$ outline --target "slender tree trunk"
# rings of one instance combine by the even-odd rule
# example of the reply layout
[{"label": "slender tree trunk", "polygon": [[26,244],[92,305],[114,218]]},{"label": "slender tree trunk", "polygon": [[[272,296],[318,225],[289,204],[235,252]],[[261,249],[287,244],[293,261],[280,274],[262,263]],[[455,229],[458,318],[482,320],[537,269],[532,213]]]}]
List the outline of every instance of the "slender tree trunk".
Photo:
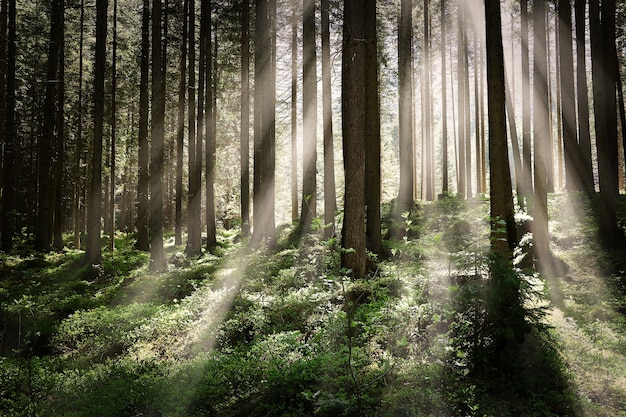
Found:
[{"label": "slender tree trunk", "polygon": [[[197,151],[201,134],[200,129],[196,130],[197,125],[196,112],[196,91],[203,92],[196,84],[196,37],[195,33],[196,27],[195,0],[189,0],[189,31],[188,35],[189,47],[188,117],[189,141],[188,149],[189,155],[189,169],[188,236],[186,251],[188,254],[195,255],[199,254],[201,250],[201,220],[200,205],[201,195],[200,191],[201,185],[197,175],[202,173],[198,163],[201,157]],[[202,64],[200,63],[200,73],[202,70]]]},{"label": "slender tree trunk", "polygon": [[423,56],[422,65],[423,63],[423,71],[422,75],[424,88],[423,93],[422,111],[423,115],[423,140],[425,146],[423,150],[425,156],[424,160],[425,164],[425,184],[426,188],[425,197],[427,201],[432,201],[434,197],[433,192],[434,188],[433,183],[433,161],[432,157],[433,151],[433,142],[431,134],[431,98],[430,85],[431,81],[430,72],[430,22],[428,6],[429,0],[424,0],[424,33]]},{"label": "slender tree trunk", "polygon": [[458,156],[458,175],[457,179],[458,185],[458,196],[465,199],[467,193],[466,176],[466,150],[465,139],[466,135],[465,130],[465,114],[466,110],[465,105],[465,68],[465,57],[463,44],[465,39],[464,32],[465,28],[464,9],[464,0],[458,0],[458,48],[457,71],[458,93]]},{"label": "slender tree trunk", "polygon": [[480,66],[479,89],[480,93],[479,97],[480,127],[481,169],[481,188],[486,194],[487,190],[487,151],[485,130],[485,112],[484,105],[485,101],[484,96],[484,77],[485,71],[484,52],[479,43]]},{"label": "slender tree trunk", "polygon": [[330,7],[329,0],[321,0],[321,24],[322,52],[322,80],[323,102],[324,156],[324,221],[325,225],[324,234],[325,238],[329,238],[335,235],[334,215],[337,210],[336,195],[334,157],[334,144],[332,114],[331,60],[330,55],[330,18],[329,20]]},{"label": "slender tree trunk", "polygon": [[105,72],[108,0],[96,0],[96,36],[94,78],[94,137],[89,195],[86,260],[93,265],[98,265],[102,263],[101,244],[101,225],[102,211],[101,207],[102,189],[102,148],[104,129],[104,90]]},{"label": "slender tree trunk", "polygon": [[547,71],[545,76],[548,94],[547,110],[548,124],[547,137],[548,145],[546,145],[545,151],[547,152],[544,161],[546,166],[547,178],[547,193],[554,193],[554,163],[553,140],[552,136],[553,132],[552,128],[553,124],[553,119],[552,104],[553,100],[552,96],[551,75],[551,60],[552,54],[550,49],[551,43],[549,27],[550,17],[550,13],[549,4],[545,5],[544,21],[543,25],[545,29],[545,36],[546,40],[544,41],[547,64]]},{"label": "slender tree trunk", "polygon": [[76,147],[74,161],[74,168],[73,172],[74,182],[73,210],[73,228],[74,232],[73,243],[75,249],[80,249],[81,245],[82,219],[82,209],[83,195],[81,183],[84,178],[83,170],[81,166],[83,147],[82,125],[83,119],[83,58],[84,36],[84,0],[81,0],[80,11],[79,57],[78,92],[78,118],[76,132]]},{"label": "slender tree trunk", "polygon": [[546,3],[541,1],[534,1],[533,6],[534,28],[534,69],[533,78],[534,90],[533,123],[534,147],[534,187],[533,234],[535,255],[544,271],[550,264],[551,254],[549,244],[547,205],[548,179],[549,178],[547,161],[550,157],[550,129],[548,100],[548,67],[546,57]]},{"label": "slender tree trunk", "polygon": [[473,197],[472,174],[471,136],[471,124],[470,91],[469,68],[469,44],[467,32],[467,28],[463,28],[463,59],[464,63],[463,74],[464,79],[463,83],[464,87],[464,92],[463,96],[465,112],[464,113],[465,118],[464,123],[465,123],[464,136],[466,162],[465,164],[466,170],[466,194],[467,198]]},{"label": "slender tree trunk", "polygon": [[240,148],[241,159],[240,163],[241,167],[240,177],[241,199],[241,213],[242,235],[246,238],[250,233],[250,209],[249,158],[249,138],[250,134],[249,129],[250,102],[249,95],[249,79],[250,37],[249,33],[250,17],[250,7],[249,0],[243,0],[242,8],[241,23],[242,34],[241,39],[241,125]]},{"label": "slender tree trunk", "polygon": [[[211,1],[205,0],[202,5],[207,7],[203,12],[203,19],[206,19],[207,30],[206,51],[206,92],[205,94],[207,106],[206,113],[206,153],[205,157],[206,181],[205,187],[206,197],[206,216],[207,238],[207,250],[211,252],[217,247],[214,182],[215,178],[216,148],[216,133],[215,129],[216,115],[217,110],[215,106],[217,78],[217,59],[214,62],[212,58]],[[217,58],[217,37],[215,37],[215,57]]]},{"label": "slender tree trunk", "polygon": [[298,45],[298,37],[297,0],[293,0],[291,22],[291,44],[292,48],[291,53],[291,197],[292,221],[298,220],[298,170],[297,141],[298,137],[297,132],[297,111],[298,89],[297,85],[298,81],[298,55],[297,51]]},{"label": "slender tree trunk", "polygon": [[527,209],[530,213],[531,209],[533,184],[532,181],[532,162],[531,119],[531,98],[530,94],[531,90],[530,82],[529,37],[528,6],[528,0],[520,0],[521,16],[521,55],[522,89],[522,145],[523,161],[522,196],[525,201]]},{"label": "slender tree trunk", "polygon": [[109,236],[108,249],[113,252],[115,245],[115,215],[116,161],[117,109],[117,23],[117,11],[118,7],[117,0],[113,0],[113,6],[114,10],[113,17],[112,73],[111,86],[111,128],[110,183],[110,188],[109,195],[110,199],[109,206],[109,228],[108,232]]},{"label": "slender tree trunk", "polygon": [[441,56],[442,78],[442,94],[441,98],[442,114],[442,185],[442,194],[446,195],[449,191],[448,151],[448,140],[447,117],[447,95],[446,86],[447,82],[446,77],[447,77],[446,52],[446,44],[445,39],[447,35],[446,30],[446,13],[445,0],[441,0],[440,4],[441,10],[440,18],[441,22]]},{"label": "slender tree trunk", "polygon": [[561,61],[563,57],[561,54],[560,25],[558,13],[555,13],[555,69],[556,99],[555,97],[557,137],[556,143],[557,147],[557,154],[555,159],[556,165],[556,174],[555,185],[557,189],[563,188],[563,130],[566,128],[563,125],[562,86]]},{"label": "slender tree trunk", "polygon": [[[479,89],[480,70],[479,61],[479,43],[478,39],[479,35],[478,30],[474,30],[474,44],[473,42],[474,50],[474,87],[475,121],[475,153],[476,175],[476,192],[480,194],[486,192],[482,187],[482,183],[481,179],[483,175],[481,171],[482,166],[481,161],[481,139],[480,108],[479,97],[481,93]],[[512,123],[515,123],[514,118]]]},{"label": "slender tree trunk", "polygon": [[175,218],[175,245],[182,245],[183,242],[182,237],[183,217],[182,208],[183,186],[183,167],[185,116],[185,105],[186,95],[185,93],[187,73],[187,56],[188,26],[189,0],[184,0],[183,5],[183,26],[182,30],[180,72],[178,99],[178,121],[177,125],[176,154],[177,159],[176,164],[176,185]]},{"label": "slender tree trunk", "polygon": [[4,146],[3,155],[4,159],[3,170],[3,185],[1,215],[1,248],[5,253],[10,251],[13,246],[13,240],[16,230],[16,217],[14,213],[17,201],[17,179],[14,173],[18,167],[17,152],[16,109],[16,46],[17,42],[16,31],[16,0],[9,0],[7,5],[8,20],[7,61],[6,84],[6,116],[4,127]]},{"label": "slender tree trunk", "polygon": [[151,269],[156,270],[161,270],[165,268],[166,264],[163,246],[163,204],[162,181],[162,170],[164,158],[164,124],[165,102],[164,61],[161,36],[162,32],[162,7],[161,0],[153,0],[152,15],[152,105],[151,109],[152,131],[150,161],[150,241]]},{"label": "slender tree trunk", "polygon": [[[344,206],[344,224],[342,230],[342,250],[341,261],[342,267],[351,271],[351,275],[357,279],[365,277],[366,268],[365,209],[365,107],[366,95],[364,70],[366,50],[364,39],[364,31],[365,13],[363,0],[355,0],[344,3],[342,69],[342,120],[345,183]],[[402,80],[408,81],[411,77],[403,77],[399,84],[406,87],[405,94],[410,94],[410,83],[403,85]],[[410,69],[409,62],[401,61],[400,68]],[[411,196],[412,187],[406,191]]]},{"label": "slender tree trunk", "polygon": [[402,0],[399,26],[398,47],[399,128],[399,153],[400,175],[399,193],[397,203],[397,211],[399,215],[410,209],[413,199],[415,156],[413,148],[413,121],[414,117],[412,95],[413,82],[412,77],[413,70],[412,61],[412,0]]},{"label": "slender tree trunk", "polygon": [[578,122],[578,129],[579,145],[581,157],[581,169],[580,174],[582,184],[586,193],[590,195],[595,192],[595,188],[593,176],[591,142],[590,136],[588,92],[585,46],[585,34],[586,30],[585,17],[586,0],[575,0],[576,38],[576,87]]},{"label": "slender tree trunk", "polygon": [[149,0],[143,0],[142,23],[141,69],[139,114],[138,129],[138,182],[137,186],[138,204],[136,224],[137,226],[137,249],[144,251],[150,251],[149,226],[149,170],[150,150],[148,136],[149,99],[148,84],[149,80],[150,44],[149,40],[150,22],[150,5]]},{"label": "slender tree trunk", "polygon": [[61,251],[64,246],[63,233],[65,224],[64,199],[65,192],[64,175],[65,169],[64,165],[65,157],[64,153],[65,133],[65,114],[64,110],[65,98],[65,32],[64,28],[65,16],[65,0],[59,0],[59,11],[61,23],[59,29],[59,46],[58,79],[56,104],[55,137],[55,169],[54,178],[55,182],[54,189],[54,199],[55,205],[54,209],[53,232],[53,246],[56,251]]},{"label": "slender tree trunk", "polygon": [[[0,149],[3,148],[5,128],[6,112],[6,84],[7,62],[7,49],[8,7],[8,0],[2,0],[0,3],[0,103],[4,103],[0,105]],[[0,154],[0,187],[2,187],[3,181],[3,159]]]},{"label": "slender tree trunk", "polygon": [[515,120],[515,113],[510,86],[505,72],[505,102],[511,139],[514,167],[515,179],[518,203],[521,207],[522,203],[522,195],[520,191],[522,186],[522,179],[523,175],[522,170],[522,162],[520,154],[520,150],[516,125]]},{"label": "slender tree trunk", "polygon": [[303,184],[300,223],[302,229],[300,233],[305,233],[310,229],[311,221],[316,215],[317,187],[316,176],[317,154],[317,83],[316,64],[317,58],[316,51],[315,0],[303,0]]}]

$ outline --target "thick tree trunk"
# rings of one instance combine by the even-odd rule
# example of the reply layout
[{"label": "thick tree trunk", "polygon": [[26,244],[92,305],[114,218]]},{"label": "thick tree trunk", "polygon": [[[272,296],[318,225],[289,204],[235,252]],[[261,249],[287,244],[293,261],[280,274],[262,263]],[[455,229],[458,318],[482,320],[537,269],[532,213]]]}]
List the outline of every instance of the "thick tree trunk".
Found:
[{"label": "thick tree trunk", "polygon": [[[215,129],[216,115],[217,108],[215,107],[217,78],[217,59],[213,61],[212,50],[211,9],[211,2],[205,0],[203,3],[203,20],[207,26],[206,55],[206,91],[205,95],[206,99],[206,153],[205,157],[206,181],[205,187],[206,199],[206,208],[207,250],[211,252],[217,247],[217,238],[215,208],[215,197],[214,188],[216,153],[216,133]],[[215,37],[215,55],[217,58],[217,37]]]},{"label": "thick tree trunk", "polygon": [[[493,252],[505,260],[510,259],[516,240],[511,178],[509,168],[509,163],[506,133],[504,56],[503,51],[501,29],[500,2],[496,0],[485,0],[487,62],[488,119],[489,123],[489,156],[491,172],[490,178],[491,212],[491,239]],[[504,231],[499,221],[506,221],[506,231]]]},{"label": "thick tree trunk", "polygon": [[441,56],[442,78],[442,94],[441,98],[442,114],[442,194],[448,194],[449,190],[448,152],[448,140],[447,117],[447,95],[446,86],[447,82],[446,78],[447,76],[446,53],[446,43],[445,39],[447,35],[446,30],[446,13],[445,0],[441,0],[440,4],[441,36]]},{"label": "thick tree trunk", "polygon": [[298,138],[297,129],[298,123],[297,119],[298,81],[298,37],[297,0],[293,0],[291,22],[291,114],[291,203],[292,221],[296,221],[299,215],[298,210],[299,205],[298,202],[299,197],[298,192],[298,166],[297,143]]},{"label": "thick tree trunk", "polygon": [[[363,41],[365,35],[364,31],[365,13],[363,0],[354,0],[344,4],[342,68],[342,117],[344,168],[345,178],[344,211],[344,222],[342,230],[342,252],[341,261],[342,267],[350,271],[352,276],[357,279],[365,277],[366,268],[365,209],[365,106],[366,96],[364,67],[365,63],[366,47]],[[410,83],[405,93],[410,94]],[[409,196],[412,189],[408,189]]]},{"label": "thick tree trunk", "polygon": [[424,8],[424,33],[423,56],[422,62],[423,66],[422,76],[424,89],[423,90],[422,110],[423,116],[423,141],[425,146],[423,150],[425,166],[425,187],[426,189],[424,194],[427,201],[432,201],[434,197],[433,174],[433,142],[431,134],[431,96],[430,85],[431,81],[430,72],[430,22],[428,6],[429,0],[424,0],[423,6]]},{"label": "thick tree trunk", "polygon": [[533,191],[532,168],[532,162],[531,119],[531,97],[529,53],[529,38],[528,7],[527,0],[520,0],[521,16],[521,61],[522,83],[522,146],[523,172],[521,193],[528,211],[531,211]]},{"label": "thick tree trunk", "polygon": [[[193,255],[199,254],[201,250],[201,195],[200,191],[201,185],[198,177],[201,172],[201,168],[198,163],[201,157],[197,152],[198,142],[202,132],[196,130],[197,125],[196,110],[196,90],[199,90],[196,84],[196,40],[195,29],[196,27],[195,0],[189,0],[189,34],[188,32],[189,52],[188,113],[189,145],[188,144],[189,160],[188,231],[188,238],[186,248],[187,253]],[[200,63],[200,71],[203,69]]]},{"label": "thick tree trunk", "polygon": [[112,74],[111,85],[111,129],[110,170],[109,213],[105,213],[109,218],[109,228],[108,232],[109,236],[108,249],[113,252],[115,245],[115,217],[116,161],[116,146],[117,112],[117,48],[117,14],[118,4],[117,0],[113,0],[113,6],[114,10],[113,17]]},{"label": "thick tree trunk", "polygon": [[364,32],[365,40],[365,90],[366,100],[365,107],[365,196],[366,218],[366,245],[368,250],[379,255],[383,253],[381,229],[381,146],[380,125],[380,109],[378,69],[376,4],[376,0],[363,0],[365,12]]}]

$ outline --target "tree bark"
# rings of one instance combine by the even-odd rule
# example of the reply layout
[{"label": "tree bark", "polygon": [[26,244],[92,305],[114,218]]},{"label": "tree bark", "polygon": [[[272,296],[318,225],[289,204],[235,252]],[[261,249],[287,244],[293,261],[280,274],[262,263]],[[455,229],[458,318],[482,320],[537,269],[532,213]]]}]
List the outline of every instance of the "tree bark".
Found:
[{"label": "tree bark", "polygon": [[164,158],[164,133],[165,99],[164,61],[161,36],[162,32],[162,5],[161,0],[153,0],[152,15],[152,105],[151,109],[152,131],[150,159],[150,242],[151,270],[163,270],[166,266],[163,244],[163,205],[162,182],[162,170]]},{"label": "tree bark", "polygon": [[82,134],[83,116],[83,59],[84,37],[84,0],[81,0],[80,11],[80,21],[79,25],[80,29],[79,42],[79,62],[78,85],[78,118],[76,132],[76,144],[73,175],[74,179],[73,214],[73,228],[74,232],[73,243],[75,249],[80,249],[81,245],[81,234],[83,229],[82,222],[83,217],[82,213],[83,199],[83,187],[81,187],[81,183],[84,178],[83,171],[81,165],[83,149],[83,138]]},{"label": "tree bark", "polygon": [[189,0],[184,0],[183,5],[183,22],[181,46],[181,60],[179,66],[180,77],[179,81],[177,134],[176,145],[176,171],[175,224],[175,245],[182,245],[183,242],[182,237],[183,215],[182,210],[183,184],[183,168],[185,117],[185,111],[187,67],[188,20],[187,19],[189,7]]},{"label": "tree bark", "polygon": [[335,235],[335,213],[337,210],[336,195],[334,157],[334,143],[332,113],[331,59],[330,56],[330,21],[329,17],[330,7],[329,0],[321,0],[321,27],[322,49],[322,85],[323,97],[324,163],[324,222],[325,226],[324,233],[325,238],[330,238]]},{"label": "tree bark", "polygon": [[296,221],[298,218],[299,197],[298,192],[298,161],[297,142],[298,138],[297,129],[298,123],[297,119],[298,81],[298,50],[298,37],[297,0],[293,0],[291,22],[291,106],[291,203],[292,221]]},{"label": "tree bark", "polygon": [[441,22],[441,56],[442,78],[442,94],[441,98],[442,114],[442,194],[448,194],[449,190],[448,152],[448,139],[447,116],[447,93],[446,89],[447,79],[447,69],[445,53],[446,49],[446,43],[445,39],[447,35],[446,30],[446,15],[445,0],[441,0],[440,4],[441,10],[440,18]]},{"label": "tree bark", "polygon": [[402,0],[399,27],[398,45],[399,109],[399,154],[400,176],[399,193],[397,203],[397,211],[399,215],[409,210],[413,200],[413,192],[414,184],[413,173],[415,162],[413,150],[413,126],[412,75],[413,71],[412,60],[412,0]]},{"label": "tree bark", "polygon": [[86,261],[93,265],[98,265],[102,263],[101,244],[101,223],[102,211],[101,207],[102,189],[102,150],[104,127],[104,91],[105,71],[106,49],[108,0],[96,0],[96,36],[94,78],[94,137],[89,195]]},{"label": "tree bark", "polygon": [[423,6],[424,8],[424,33],[423,56],[422,65],[423,63],[423,71],[422,75],[424,88],[423,91],[422,110],[423,116],[423,141],[425,146],[423,150],[425,166],[425,185],[426,189],[424,194],[427,201],[432,201],[434,192],[433,179],[433,146],[431,132],[431,98],[430,85],[431,81],[430,72],[430,22],[428,6],[429,0],[424,0]]},{"label": "tree bark", "polygon": [[64,109],[65,101],[65,33],[64,29],[65,15],[65,0],[59,0],[60,27],[59,28],[59,46],[58,79],[55,115],[55,151],[54,197],[53,242],[53,246],[56,251],[62,251],[64,245],[63,235],[65,223],[65,206],[64,202],[65,190],[64,176],[65,170],[64,164],[65,158],[65,113]]},{"label": "tree bark", "polygon": [[464,49],[463,45],[465,40],[464,31],[465,31],[464,4],[464,0],[458,0],[458,36],[457,71],[458,93],[458,117],[457,121],[458,125],[458,152],[457,156],[458,162],[457,190],[459,198],[465,198],[467,193],[466,174],[466,150],[465,139],[466,135],[465,128],[466,111],[465,104],[465,69],[466,71]]},{"label": "tree bark", "polygon": [[309,231],[312,219],[316,216],[317,187],[316,176],[317,152],[317,83],[316,64],[317,58],[316,51],[315,0],[303,0],[303,184],[300,223],[302,234]]},{"label": "tree bark", "polygon": [[[365,210],[365,107],[366,95],[364,70],[366,49],[364,42],[364,27],[365,15],[364,4],[362,0],[354,0],[344,4],[342,67],[342,125],[345,183],[344,206],[344,222],[342,230],[342,248],[341,263],[342,267],[350,271],[353,278],[359,279],[365,277],[366,265]],[[407,84],[406,94],[410,92],[410,84]],[[410,187],[408,194],[412,192]]]},{"label": "tree bark", "polygon": [[137,186],[138,204],[136,224],[137,226],[137,241],[136,245],[138,249],[146,252],[150,250],[149,229],[149,171],[150,149],[148,138],[149,98],[148,85],[149,81],[150,45],[149,37],[150,25],[150,5],[149,0],[144,0],[142,14],[142,38],[140,72],[140,87],[138,133],[138,182]]},{"label": "tree bark", "polygon": [[[214,189],[216,154],[216,132],[215,128],[217,107],[216,109],[217,61],[218,59],[213,60],[212,45],[211,1],[205,0],[203,3],[203,20],[206,20],[207,29],[206,70],[206,91],[205,95],[206,99],[206,152],[205,156],[206,182],[205,186],[206,202],[207,251],[213,252],[217,245],[217,237],[215,207],[215,196]],[[217,58],[217,35],[213,45],[215,48],[215,57]]]},{"label": "tree bark", "polygon": [[113,251],[115,246],[115,217],[116,159],[117,101],[117,32],[117,20],[118,0],[113,0],[113,6],[114,10],[113,15],[112,70],[111,89],[111,141],[110,170],[109,213],[105,214],[109,216],[109,225],[110,229],[108,230],[109,238],[108,247],[109,251]]},{"label": "tree bark", "polygon": [[250,233],[250,189],[249,178],[250,174],[249,163],[249,139],[250,134],[249,117],[250,113],[249,82],[250,34],[249,36],[250,14],[250,7],[249,0],[243,0],[241,19],[241,27],[242,31],[241,40],[241,111],[240,162],[241,214],[242,236],[247,237]]}]

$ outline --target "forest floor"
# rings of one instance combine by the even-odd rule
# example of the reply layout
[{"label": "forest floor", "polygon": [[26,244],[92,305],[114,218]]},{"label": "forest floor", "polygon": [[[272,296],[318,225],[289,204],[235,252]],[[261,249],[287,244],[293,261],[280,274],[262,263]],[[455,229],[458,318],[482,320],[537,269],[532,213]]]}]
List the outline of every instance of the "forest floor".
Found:
[{"label": "forest floor", "polygon": [[[323,241],[319,225],[299,243],[294,225],[281,227],[276,250],[253,248],[238,239],[237,230],[222,231],[217,253],[190,258],[167,237],[168,272],[150,272],[148,255],[134,250],[132,236],[118,234],[115,253],[105,252],[102,268],[81,265],[82,250],[67,249],[61,253],[40,254],[29,251],[27,241],[11,255],[0,254],[0,416],[570,416],[626,416],[626,246],[607,248],[598,240],[594,204],[579,195],[556,195],[550,198],[551,248],[565,264],[558,277],[542,277],[527,268],[520,251],[516,268],[503,273],[521,286],[524,320],[523,330],[494,325],[494,310],[499,294],[489,280],[488,201],[478,198],[465,202],[452,198],[417,206],[394,226],[405,238],[385,242],[388,256],[375,260],[377,268],[367,280],[352,281],[339,266],[341,252],[337,240]],[[618,199],[621,223],[626,220],[626,199]],[[512,345],[498,351],[493,345],[504,336]]]}]

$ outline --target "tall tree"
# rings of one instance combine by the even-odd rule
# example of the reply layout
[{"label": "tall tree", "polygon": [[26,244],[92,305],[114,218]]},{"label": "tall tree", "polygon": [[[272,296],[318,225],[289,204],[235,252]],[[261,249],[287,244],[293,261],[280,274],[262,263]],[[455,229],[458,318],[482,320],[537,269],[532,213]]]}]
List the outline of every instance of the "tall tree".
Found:
[{"label": "tall tree", "polygon": [[64,246],[63,234],[65,226],[65,185],[64,180],[65,166],[64,168],[65,154],[64,148],[65,140],[65,113],[64,109],[65,105],[65,32],[64,28],[65,16],[65,0],[60,0],[59,11],[61,23],[59,30],[60,31],[58,72],[57,76],[58,82],[56,93],[55,126],[55,139],[54,189],[53,246],[56,251],[61,251]]},{"label": "tall tree", "polygon": [[73,212],[73,228],[74,232],[73,243],[76,249],[81,248],[81,233],[83,229],[82,221],[83,217],[82,213],[83,197],[82,178],[84,178],[83,170],[81,166],[83,149],[83,113],[83,75],[84,63],[83,59],[84,41],[84,0],[81,0],[80,6],[79,41],[79,60],[78,83],[78,107],[77,116],[78,118],[76,132],[76,147],[74,161],[74,169],[73,173],[74,181]]},{"label": "tall tree", "polygon": [[86,259],[91,265],[100,265],[102,260],[101,247],[101,224],[102,210],[101,206],[102,190],[102,148],[104,128],[104,90],[105,72],[108,0],[96,0],[96,35],[94,77],[94,136],[90,185],[89,190]]},{"label": "tall tree", "polygon": [[412,91],[413,85],[412,76],[413,72],[412,59],[412,0],[401,0],[398,41],[398,73],[399,117],[399,154],[400,176],[399,192],[397,202],[397,210],[400,214],[410,209],[413,199],[414,178],[413,173],[415,162],[413,148],[413,108]]},{"label": "tall tree", "polygon": [[363,0],[364,13],[365,60],[365,127],[365,184],[366,230],[366,245],[368,250],[376,254],[382,254],[381,215],[381,146],[380,123],[380,104],[378,70],[376,0]]},{"label": "tall tree", "polygon": [[323,102],[323,127],[324,131],[323,135],[324,151],[324,222],[326,226],[324,230],[324,234],[326,238],[330,238],[335,234],[334,227],[334,218],[337,208],[335,182],[334,157],[334,144],[332,114],[331,60],[330,49],[330,7],[329,0],[321,0],[321,29],[322,51],[322,80]]},{"label": "tall tree", "polygon": [[534,53],[533,78],[534,94],[533,117],[534,161],[534,180],[533,235],[535,255],[539,262],[540,267],[545,268],[550,265],[551,255],[549,245],[547,204],[548,180],[548,165],[547,160],[551,154],[548,148],[551,146],[548,98],[548,68],[546,54],[546,4],[542,1],[533,1],[533,7]]},{"label": "tall tree", "polygon": [[[215,207],[215,196],[214,187],[216,155],[216,133],[215,129],[216,115],[217,107],[216,109],[217,63],[217,59],[213,61],[212,44],[211,1],[209,0],[202,1],[203,9],[203,14],[202,18],[207,27],[206,34],[207,38],[206,43],[206,90],[205,94],[206,100],[206,146],[205,160],[206,178],[205,188],[206,198],[206,217],[205,217],[207,232],[207,251],[213,251],[217,245],[217,239]],[[215,48],[214,53],[217,58],[217,36],[215,36],[213,44]],[[217,35],[217,29],[214,34]]]},{"label": "tall tree", "polygon": [[[200,132],[196,130],[197,125],[196,110],[196,90],[202,91],[196,84],[196,25],[195,0],[189,0],[189,11],[188,15],[189,27],[188,39],[189,45],[189,64],[188,101],[189,161],[188,230],[188,238],[186,248],[186,252],[193,255],[198,255],[201,251],[201,165],[201,155],[198,155],[197,149],[200,138]],[[200,73],[202,68],[200,64]]]},{"label": "tall tree", "polygon": [[7,57],[6,88],[6,111],[4,128],[3,173],[1,219],[1,250],[7,252],[11,250],[16,229],[15,217],[17,182],[14,174],[17,167],[17,152],[16,107],[16,46],[17,42],[16,29],[16,0],[8,0],[7,8],[8,16]]},{"label": "tall tree", "polygon": [[316,175],[317,153],[317,84],[316,63],[317,59],[316,50],[315,0],[303,0],[303,184],[301,210],[300,222],[303,234],[309,230],[312,219],[316,216],[317,186]]},{"label": "tall tree", "polygon": [[617,143],[616,81],[617,75],[617,68],[615,48],[615,0],[603,0],[600,6],[599,0],[590,0],[589,5],[591,48],[596,141],[598,160],[598,172],[600,191],[599,233],[601,237],[611,240],[619,236],[615,205],[615,196],[618,191]]},{"label": "tall tree", "polygon": [[465,73],[466,69],[465,60],[466,56],[463,45],[465,40],[465,18],[464,20],[465,11],[464,0],[458,0],[458,41],[457,68],[458,96],[458,154],[457,153],[458,165],[457,187],[459,197],[463,198],[467,195],[466,160],[466,146],[465,142],[466,138],[465,123],[466,119],[465,94]]},{"label": "tall tree", "polygon": [[275,85],[275,74],[276,68],[275,45],[276,37],[275,28],[276,6],[275,0],[255,0],[256,21],[255,40],[255,53],[254,128],[254,175],[253,194],[254,216],[253,242],[259,242],[264,239],[272,247],[275,243],[275,102],[276,98]]},{"label": "tall tree", "polygon": [[591,139],[590,135],[587,72],[586,66],[585,39],[586,34],[585,12],[586,0],[575,0],[576,54],[576,89],[578,121],[578,132],[580,152],[582,161],[580,176],[586,193],[590,195],[595,192],[595,188],[593,174],[591,150]]},{"label": "tall tree", "polygon": [[137,230],[137,241],[136,245],[139,250],[146,251],[150,251],[149,226],[149,173],[150,147],[148,139],[149,105],[149,90],[148,92],[150,53],[150,4],[149,0],[143,0],[142,17],[142,38],[141,45],[139,115],[138,128],[138,180],[137,187],[138,205],[136,222]]},{"label": "tall tree", "polygon": [[[342,230],[342,252],[341,261],[342,267],[350,270],[354,278],[361,278],[365,276],[366,266],[365,211],[365,106],[366,96],[364,67],[365,63],[364,27],[365,13],[363,0],[344,2],[343,23],[342,81],[342,122],[345,186],[344,201],[344,222]],[[407,84],[407,93],[409,90],[411,84]],[[412,187],[407,193],[412,193]]]},{"label": "tall tree", "polygon": [[[2,0],[0,3],[0,103],[4,103],[0,107],[0,134],[2,135],[0,139],[0,150],[4,139],[4,131],[6,116],[6,83],[7,61],[7,43],[8,11],[8,0]],[[2,166],[3,160],[0,154],[0,188],[2,184]]]},{"label": "tall tree", "polygon": [[187,66],[187,53],[188,21],[187,19],[189,7],[189,0],[183,0],[183,22],[181,44],[181,58],[179,66],[179,71],[178,112],[176,148],[176,185],[175,218],[175,244],[180,245],[183,243],[182,238],[182,229],[183,217],[182,208],[183,186],[183,168],[185,112]]},{"label": "tall tree", "polygon": [[523,199],[529,204],[532,197],[532,163],[531,150],[532,146],[531,135],[531,102],[530,96],[531,88],[530,83],[529,38],[528,5],[528,0],[520,0],[521,28],[520,27],[521,36],[521,61],[522,83],[522,137],[523,171],[522,186],[521,190]]},{"label": "tall tree", "polygon": [[118,26],[118,0],[113,0],[113,20],[112,59],[111,82],[111,129],[110,168],[110,188],[109,195],[110,199],[109,206],[109,213],[105,214],[109,216],[109,228],[108,232],[109,236],[108,249],[113,252],[115,244],[115,215],[116,163],[117,107],[117,60],[118,34],[117,30]]},{"label": "tall tree", "polygon": [[250,233],[250,189],[249,178],[250,174],[249,163],[249,144],[250,128],[249,124],[250,104],[249,81],[250,37],[249,31],[250,21],[250,7],[249,0],[243,0],[242,4],[241,19],[241,122],[240,147],[240,165],[241,213],[242,235],[247,237]]},{"label": "tall tree", "polygon": [[151,268],[155,270],[161,270],[165,268],[166,264],[163,246],[163,204],[162,181],[162,170],[164,158],[164,134],[165,92],[164,67],[165,63],[162,46],[162,5],[161,0],[153,0],[152,11],[152,88],[151,129],[150,174],[150,244]]},{"label": "tall tree", "polygon": [[53,178],[55,156],[54,151],[57,134],[55,120],[56,115],[59,83],[58,77],[60,68],[61,50],[64,22],[62,21],[64,4],[64,0],[54,0],[52,4],[47,70],[42,133],[40,141],[38,158],[39,166],[38,172],[37,215],[37,221],[35,225],[35,249],[45,251],[50,248],[53,224],[53,199],[54,195]]},{"label": "tall tree", "polygon": [[[485,0],[487,64],[488,122],[489,134],[490,189],[491,219],[491,243],[493,252],[503,259],[509,260],[516,242],[516,234],[512,193],[512,187],[509,164],[506,128],[505,101],[505,83],[504,56],[502,42],[500,4],[499,0]],[[505,221],[506,227],[504,232],[500,222]]]},{"label": "tall tree", "polygon": [[298,82],[298,28],[297,9],[298,2],[294,0],[292,5],[291,28],[291,111],[291,192],[292,222],[298,219],[298,170],[297,141],[298,137],[297,130],[298,123],[297,118]]},{"label": "tall tree", "polygon": [[446,30],[446,13],[445,0],[441,0],[440,4],[441,36],[441,57],[442,79],[442,94],[441,98],[442,114],[441,118],[442,122],[442,194],[447,194],[449,190],[448,153],[448,139],[447,116],[447,95],[446,86],[447,82],[446,78],[447,76],[446,53],[446,42],[445,40],[447,35]]},{"label": "tall tree", "polygon": [[431,132],[431,100],[430,85],[431,81],[430,72],[430,22],[428,0],[424,0],[423,4],[424,18],[424,34],[422,67],[423,93],[422,105],[423,123],[423,141],[424,145],[423,154],[423,159],[425,167],[425,185],[426,189],[424,194],[427,201],[433,201],[433,192],[434,188],[433,183],[433,150]]}]

